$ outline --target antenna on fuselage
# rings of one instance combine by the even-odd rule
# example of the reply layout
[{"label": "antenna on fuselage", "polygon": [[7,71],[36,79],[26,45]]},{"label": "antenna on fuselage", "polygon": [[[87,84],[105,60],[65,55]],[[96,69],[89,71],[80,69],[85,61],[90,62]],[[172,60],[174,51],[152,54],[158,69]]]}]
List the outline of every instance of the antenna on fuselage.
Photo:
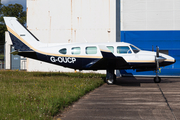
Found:
[{"label": "antenna on fuselage", "polygon": [[84,41],[87,43],[88,42],[84,37]]}]

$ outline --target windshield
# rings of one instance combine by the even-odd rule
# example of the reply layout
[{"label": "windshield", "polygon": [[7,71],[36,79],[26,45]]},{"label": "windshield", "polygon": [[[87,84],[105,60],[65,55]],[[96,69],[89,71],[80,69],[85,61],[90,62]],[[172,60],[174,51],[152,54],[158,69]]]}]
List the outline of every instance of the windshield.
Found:
[{"label": "windshield", "polygon": [[140,49],[132,45],[130,45],[130,46],[134,53],[138,53],[140,50]]},{"label": "windshield", "polygon": [[120,54],[128,54],[132,53],[129,47],[130,46],[118,46],[117,49],[117,53]]}]

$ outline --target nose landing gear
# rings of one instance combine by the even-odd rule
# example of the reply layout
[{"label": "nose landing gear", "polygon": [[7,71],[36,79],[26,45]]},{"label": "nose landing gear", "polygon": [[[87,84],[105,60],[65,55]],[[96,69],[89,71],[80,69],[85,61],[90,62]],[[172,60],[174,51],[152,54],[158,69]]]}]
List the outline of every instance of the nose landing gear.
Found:
[{"label": "nose landing gear", "polygon": [[157,77],[154,77],[154,83],[160,83],[161,82],[161,78],[159,76],[155,76]]},{"label": "nose landing gear", "polygon": [[161,78],[158,76],[159,64],[159,63],[164,61],[166,59],[159,56],[159,47],[156,47],[156,54],[155,58],[156,68],[156,77],[154,79],[155,84],[156,83],[160,83],[161,82]]}]

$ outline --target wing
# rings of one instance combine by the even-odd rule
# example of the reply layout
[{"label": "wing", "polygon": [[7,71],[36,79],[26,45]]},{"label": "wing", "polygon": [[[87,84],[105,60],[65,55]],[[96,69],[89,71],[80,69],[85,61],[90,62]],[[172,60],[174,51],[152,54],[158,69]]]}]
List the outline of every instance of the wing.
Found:
[{"label": "wing", "polygon": [[97,70],[98,69],[112,69],[110,68],[115,69],[119,69],[126,65],[128,65],[128,64],[124,59],[123,57],[116,57],[106,46],[100,45],[99,46],[100,50],[103,57],[103,58],[100,59],[92,62],[87,65],[88,68],[89,66],[89,69]]}]

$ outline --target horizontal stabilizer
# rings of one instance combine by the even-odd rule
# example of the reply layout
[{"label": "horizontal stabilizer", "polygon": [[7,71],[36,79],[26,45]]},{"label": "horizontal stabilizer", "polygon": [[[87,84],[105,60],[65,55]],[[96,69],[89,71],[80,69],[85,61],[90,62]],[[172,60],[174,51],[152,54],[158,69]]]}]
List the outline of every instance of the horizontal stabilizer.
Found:
[{"label": "horizontal stabilizer", "polygon": [[11,54],[16,55],[18,55],[18,51],[13,51],[15,52],[11,52]]},{"label": "horizontal stabilizer", "polygon": [[20,53],[37,53],[33,51],[19,51],[15,50],[17,51],[11,52],[11,54],[16,55],[18,55]]},{"label": "horizontal stabilizer", "polygon": [[15,51],[10,53],[14,55],[19,55],[25,57],[34,58],[32,59],[37,59],[37,55],[36,52],[32,51]]}]

